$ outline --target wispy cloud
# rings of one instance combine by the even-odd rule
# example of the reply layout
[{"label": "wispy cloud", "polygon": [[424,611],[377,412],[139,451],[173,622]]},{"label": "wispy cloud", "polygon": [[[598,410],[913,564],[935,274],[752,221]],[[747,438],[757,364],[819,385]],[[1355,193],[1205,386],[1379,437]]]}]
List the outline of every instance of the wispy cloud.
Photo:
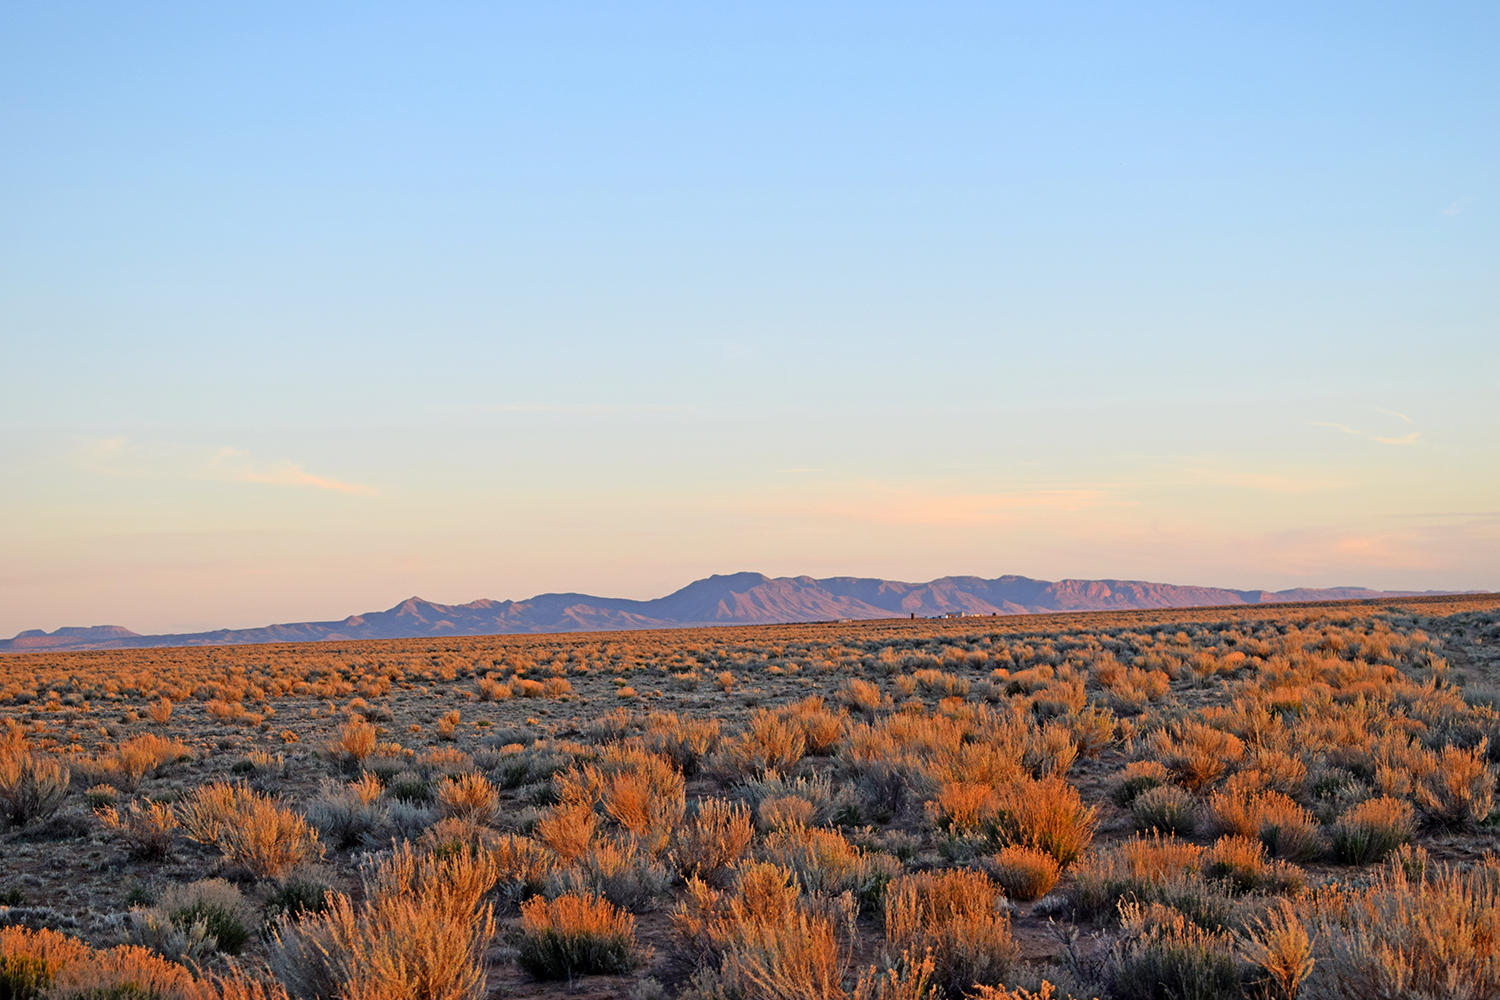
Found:
[{"label": "wispy cloud", "polygon": [[226,446],[208,452],[171,445],[148,446],[118,435],[80,439],[72,452],[73,461],[96,475],[141,479],[180,480],[202,480],[302,487],[351,495],[374,495],[377,491],[371,486],[312,473],[299,463],[287,460],[263,460],[242,449]]},{"label": "wispy cloud", "polygon": [[[1312,426],[1330,429],[1343,434],[1357,437],[1387,446],[1409,446],[1419,443],[1422,436],[1421,431],[1413,431],[1398,435],[1385,435],[1369,433],[1345,423],[1328,421],[1310,421]],[[1415,424],[1413,418],[1402,412],[1380,407],[1373,407],[1374,411],[1398,420],[1407,425]]]},{"label": "wispy cloud", "polygon": [[305,487],[353,495],[374,495],[377,491],[370,486],[313,474],[299,464],[290,461],[258,462],[247,451],[227,446],[216,451],[205,466],[207,477],[235,482]]},{"label": "wispy cloud", "polygon": [[1467,207],[1467,199],[1459,199],[1449,203],[1440,210],[1441,215],[1452,217],[1463,214]]}]

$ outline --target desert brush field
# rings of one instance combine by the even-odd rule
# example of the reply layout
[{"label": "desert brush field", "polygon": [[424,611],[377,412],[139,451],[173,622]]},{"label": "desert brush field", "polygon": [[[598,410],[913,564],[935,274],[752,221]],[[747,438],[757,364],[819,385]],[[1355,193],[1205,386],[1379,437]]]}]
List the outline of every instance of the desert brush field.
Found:
[{"label": "desert brush field", "polygon": [[1500,996],[1500,819],[1500,597],[1489,595],[1334,604],[607,633],[15,655],[0,660],[0,1000],[471,1000],[518,997],[864,1000],[1086,998],[1490,998]]}]

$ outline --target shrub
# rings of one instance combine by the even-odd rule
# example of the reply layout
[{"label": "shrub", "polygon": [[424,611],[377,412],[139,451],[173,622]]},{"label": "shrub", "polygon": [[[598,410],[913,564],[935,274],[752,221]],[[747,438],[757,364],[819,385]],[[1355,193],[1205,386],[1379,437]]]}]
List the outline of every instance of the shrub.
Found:
[{"label": "shrub", "polygon": [[711,885],[720,885],[727,880],[732,866],[744,855],[754,837],[749,811],[745,806],[718,799],[702,799],[696,811],[677,831],[672,852],[673,862],[678,872],[686,878],[698,878]]},{"label": "shrub", "polygon": [[682,774],[665,759],[639,749],[612,747],[607,749],[598,764],[589,764],[579,770],[559,775],[556,782],[559,798],[566,804],[592,807],[594,803],[600,804],[607,815],[636,838],[644,849],[654,854],[664,850],[686,809],[685,786]]},{"label": "shrub", "polygon": [[697,774],[702,762],[718,745],[721,725],[718,719],[683,719],[672,713],[655,713],[650,716],[643,740],[648,749],[669,759],[687,776]]},{"label": "shrub", "polygon": [[1077,918],[1094,919],[1118,915],[1118,904],[1123,901],[1156,902],[1171,906],[1199,925],[1212,929],[1229,925],[1234,904],[1222,885],[1206,881],[1199,870],[1204,848],[1167,837],[1140,837],[1086,857],[1073,868],[1074,880],[1067,893]]},{"label": "shrub", "polygon": [[536,978],[546,980],[571,979],[578,974],[599,973],[609,974],[627,972],[641,963],[645,956],[636,943],[634,918],[602,899],[585,895],[565,894],[550,901],[538,896],[522,904],[518,961],[522,968]]},{"label": "shrub", "polygon": [[1047,853],[1024,846],[1011,846],[1003,848],[990,858],[986,867],[1008,898],[1023,901],[1035,900],[1047,894],[1055,885],[1059,876],[1059,866],[1056,860]]},{"label": "shrub", "polygon": [[666,868],[649,855],[640,851],[633,840],[606,839],[597,842],[575,862],[573,868],[556,873],[549,886],[551,896],[570,892],[582,895],[597,895],[627,910],[639,912],[649,908],[667,893],[673,878]]},{"label": "shrub", "polygon": [[1299,890],[1304,882],[1300,871],[1283,862],[1272,862],[1267,858],[1264,845],[1256,839],[1231,835],[1219,839],[1202,857],[1200,864],[1202,873],[1208,878],[1226,880],[1239,892],[1261,891],[1266,890],[1283,892]]},{"label": "shrub", "polygon": [[1442,997],[1454,1000],[1479,1000],[1500,995],[1500,863],[1491,857],[1467,869],[1428,863],[1420,851],[1407,854],[1404,848],[1386,863],[1373,883],[1358,889],[1336,887],[1316,894],[1309,904],[1307,922],[1318,958],[1307,983],[1309,993],[1335,1000],[1359,1000],[1370,997]]},{"label": "shrub", "polygon": [[391,828],[388,808],[380,800],[381,788],[375,777],[367,772],[361,780],[349,784],[325,783],[320,795],[308,803],[305,813],[307,819],[335,848],[350,848],[358,845],[375,846],[387,839]]},{"label": "shrub", "polygon": [[487,848],[497,869],[496,893],[508,905],[514,905],[524,898],[542,892],[555,872],[557,859],[547,848],[527,837],[508,835],[497,840]]},{"label": "shrub", "polygon": [[840,698],[848,708],[872,716],[880,709],[883,699],[880,689],[875,683],[852,677],[840,691]]},{"label": "shrub", "polygon": [[1312,971],[1314,964],[1312,944],[1306,929],[1287,900],[1280,900],[1265,916],[1256,920],[1237,938],[1241,954],[1247,961],[1261,970],[1267,982],[1283,1000],[1295,1000],[1302,984]]},{"label": "shrub", "polygon": [[598,824],[598,818],[590,804],[583,802],[564,802],[555,806],[536,823],[533,832],[537,838],[550,849],[565,863],[570,863],[585,852],[593,841]]},{"label": "shrub", "polygon": [[0,746],[0,826],[19,827],[48,818],[60,807],[68,791],[70,776],[68,768],[54,760],[33,754],[19,741]]},{"label": "shrub", "polygon": [[1233,939],[1225,932],[1209,931],[1189,921],[1183,914],[1160,904],[1121,903],[1120,912],[1124,936],[1112,949],[1106,964],[1106,974],[1112,994],[1118,1000],[1154,1000],[1163,996],[1178,1000],[1219,1000],[1240,995],[1240,970],[1234,955]]},{"label": "shrub", "polygon": [[343,893],[328,893],[325,912],[295,920],[284,917],[276,924],[267,947],[270,964],[292,994],[304,1000],[333,1000],[350,997],[420,997],[433,1000],[481,1000],[486,994],[484,952],[495,932],[491,908],[480,900],[497,879],[494,863],[482,855],[463,853],[446,856],[419,855],[406,843],[390,855],[372,862],[363,873],[364,900],[356,905]]},{"label": "shrub", "polygon": [[1308,811],[1280,792],[1269,791],[1261,794],[1256,801],[1255,810],[1259,836],[1274,856],[1293,861],[1299,861],[1317,858],[1325,853],[1326,845],[1316,819]]},{"label": "shrub", "polygon": [[958,870],[905,875],[890,883],[884,898],[884,927],[886,940],[892,947],[908,954],[930,954],[934,965],[934,983],[950,997],[962,997],[973,985],[999,983],[1017,955],[999,886],[982,873]]},{"label": "shrub", "polygon": [[1130,807],[1133,825],[1138,832],[1154,831],[1182,835],[1191,834],[1196,826],[1194,801],[1186,791],[1176,785],[1162,785],[1157,787],[1148,788],[1135,797]]},{"label": "shrub", "polygon": [[481,775],[472,772],[446,779],[438,786],[436,798],[440,813],[443,817],[458,818],[485,825],[493,824],[498,817],[500,808],[499,793],[491,783]]},{"label": "shrub", "polygon": [[346,769],[355,769],[376,749],[377,735],[375,727],[361,718],[353,717],[348,720],[341,729],[338,738],[328,745],[329,750],[342,764]]},{"label": "shrub", "polygon": [[1131,761],[1117,775],[1111,797],[1119,806],[1128,807],[1144,791],[1166,784],[1170,779],[1170,775],[1165,766],[1158,761],[1153,760]]},{"label": "shrub", "polygon": [[333,890],[327,879],[313,869],[292,872],[282,878],[270,891],[266,899],[265,908],[267,923],[274,924],[280,917],[295,920],[307,915],[314,915],[326,912],[328,905],[327,895]]},{"label": "shrub", "polygon": [[1334,854],[1339,860],[1349,864],[1363,864],[1381,860],[1397,847],[1410,841],[1415,831],[1415,812],[1410,804],[1402,800],[1382,796],[1363,801],[1349,808],[1332,827],[1331,837]]},{"label": "shrub", "polygon": [[768,710],[758,709],[752,714],[745,730],[725,742],[721,748],[722,766],[731,773],[763,776],[769,772],[784,772],[803,758],[806,751],[806,738],[801,727]]},{"label": "shrub", "polygon": [[1147,745],[1180,783],[1191,790],[1200,790],[1210,785],[1244,756],[1244,743],[1234,735],[1195,721],[1176,723],[1170,731],[1158,731],[1148,736]]},{"label": "shrub", "polygon": [[258,983],[239,974],[196,981],[187,969],[138,946],[125,945],[95,951],[80,941],[52,930],[0,927],[0,996],[10,1000],[172,1000],[286,1000],[285,991]]},{"label": "shrub", "polygon": [[177,818],[169,806],[155,801],[143,804],[130,802],[122,813],[113,806],[106,806],[95,811],[104,827],[114,831],[126,842],[129,853],[136,858],[157,859],[165,857],[170,851],[174,833],[178,826]]},{"label": "shrub", "polygon": [[1002,843],[1032,846],[1049,854],[1063,866],[1071,864],[1091,843],[1097,823],[1097,809],[1083,804],[1077,789],[1057,775],[1036,780],[1021,780],[1005,786],[998,817],[997,834]]},{"label": "shrub", "polygon": [[764,858],[793,871],[807,891],[831,896],[848,892],[864,903],[874,903],[900,866],[897,860],[887,855],[870,853],[851,843],[837,830],[793,825],[776,830],[767,836],[764,847]]},{"label": "shrub", "polygon": [[86,958],[90,951],[83,942],[49,929],[34,930],[16,926],[0,928],[0,996],[8,1000],[39,1000],[61,970]]},{"label": "shrub", "polygon": [[1435,765],[1415,787],[1416,804],[1430,820],[1437,824],[1454,827],[1473,827],[1484,821],[1494,809],[1495,773],[1486,763],[1487,740],[1481,740],[1479,745],[1469,750],[1451,746],[1442,747]]},{"label": "shrub", "polygon": [[305,819],[244,785],[225,783],[211,783],[197,788],[179,807],[179,819],[185,832],[191,839],[217,847],[229,861],[256,876],[274,878],[309,860],[322,856],[322,845]]},{"label": "shrub", "polygon": [[223,879],[209,879],[185,885],[173,885],[164,892],[154,908],[168,919],[173,926],[185,930],[199,923],[218,951],[237,956],[249,940],[257,920],[254,909],[239,891]]}]

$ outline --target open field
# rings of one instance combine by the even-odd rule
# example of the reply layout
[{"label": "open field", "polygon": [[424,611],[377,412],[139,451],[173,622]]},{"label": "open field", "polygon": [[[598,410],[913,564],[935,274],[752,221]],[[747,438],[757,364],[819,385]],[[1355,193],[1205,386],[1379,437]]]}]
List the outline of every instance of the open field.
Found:
[{"label": "open field", "polygon": [[16,655],[0,658],[0,997],[312,998],[650,997],[902,1000],[923,997],[1500,997],[1500,822],[1495,807],[1500,738],[1500,595],[1324,604],[643,632]]}]

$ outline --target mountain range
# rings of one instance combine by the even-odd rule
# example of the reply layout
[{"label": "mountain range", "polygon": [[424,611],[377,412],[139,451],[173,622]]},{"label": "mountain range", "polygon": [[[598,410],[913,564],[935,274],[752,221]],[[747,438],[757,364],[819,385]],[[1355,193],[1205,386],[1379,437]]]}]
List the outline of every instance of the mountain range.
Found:
[{"label": "mountain range", "polygon": [[713,625],[745,625],[956,614],[1013,614],[1233,605],[1414,596],[1418,592],[1372,590],[1355,587],[1271,591],[1230,589],[1118,580],[1040,580],[1011,575],[990,579],[959,575],[921,583],[850,577],[773,577],[745,572],[701,579],[665,596],[648,600],[605,598],[576,593],[545,594],[521,601],[483,599],[460,605],[444,605],[412,597],[387,610],[350,616],[338,621],[308,622],[182,634],[141,635],[119,626],[68,627],[49,632],[28,630],[0,643],[0,652],[18,652],[319,641],[639,629]]}]

